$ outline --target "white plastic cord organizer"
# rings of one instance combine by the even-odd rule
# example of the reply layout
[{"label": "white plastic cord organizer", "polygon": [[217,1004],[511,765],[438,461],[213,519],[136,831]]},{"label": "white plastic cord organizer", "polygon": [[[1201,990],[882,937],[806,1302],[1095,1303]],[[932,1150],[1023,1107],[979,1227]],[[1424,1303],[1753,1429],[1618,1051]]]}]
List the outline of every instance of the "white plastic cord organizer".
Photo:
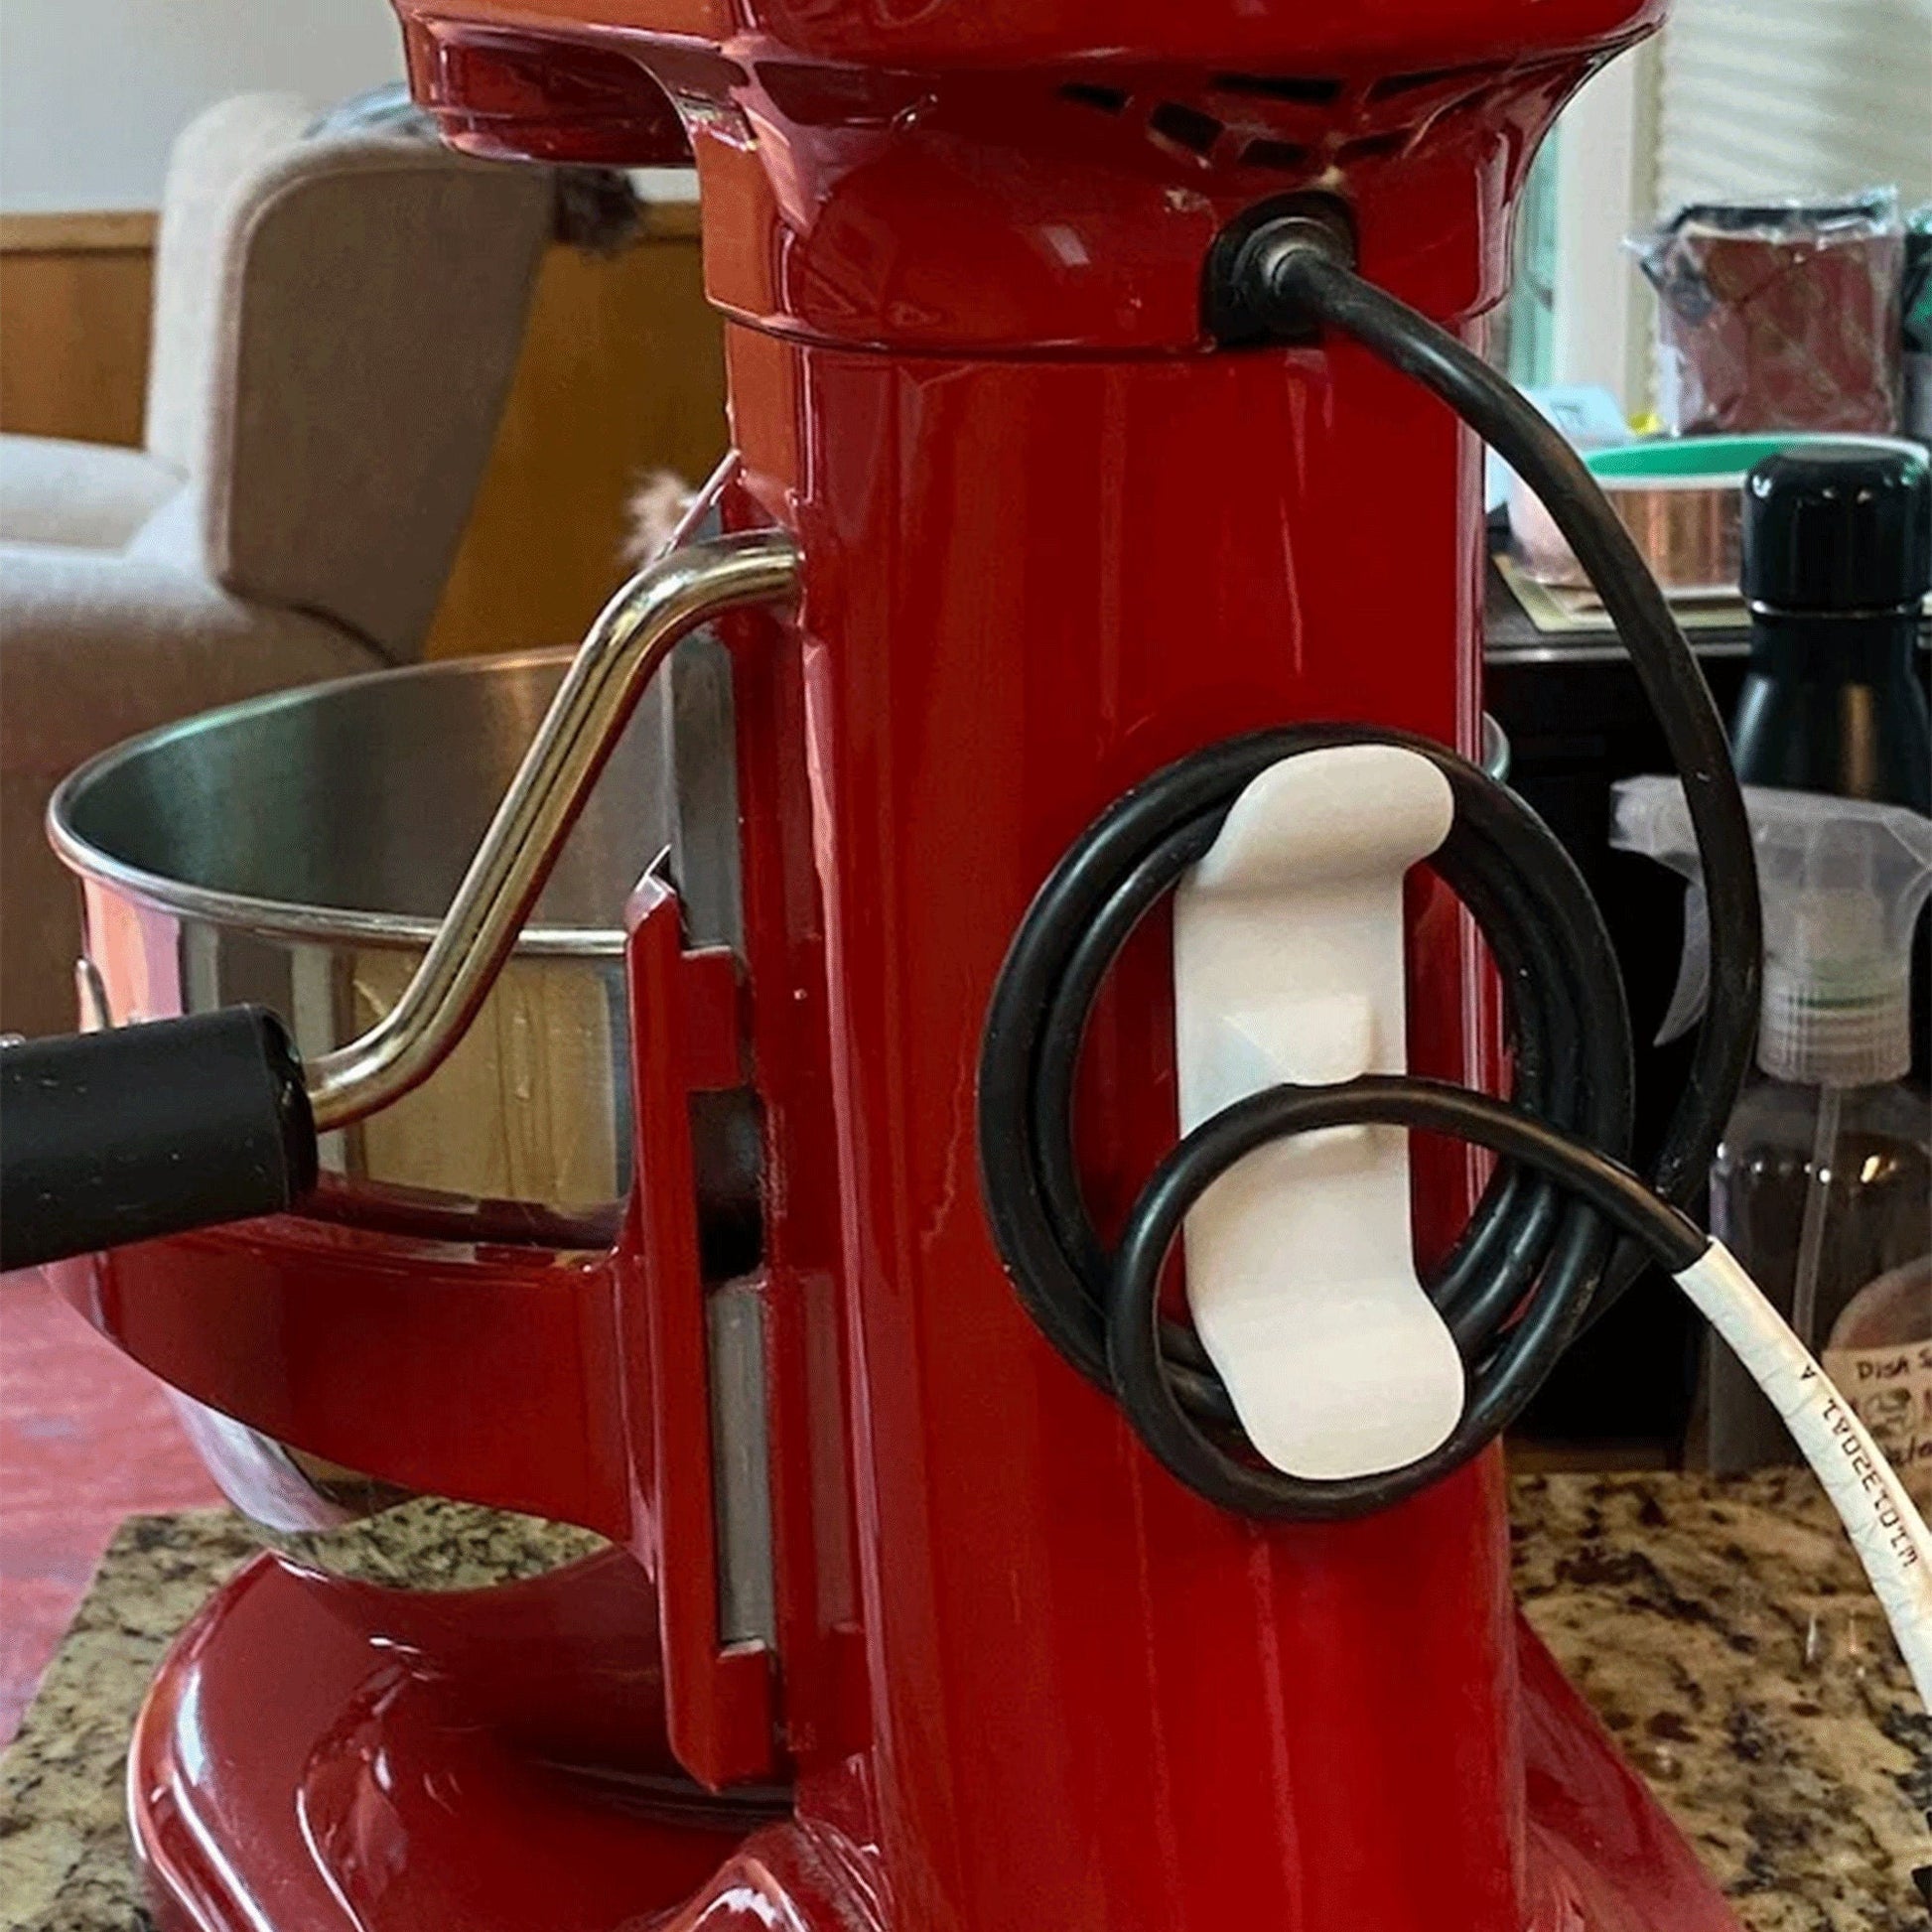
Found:
[{"label": "white plastic cord organizer", "polygon": [[[1271,765],[1238,796],[1212,846],[1176,889],[1173,902],[1175,1017],[1180,1126],[1184,1134],[1238,1100],[1284,1082],[1313,1085],[1407,1070],[1403,876],[1440,846],[1453,821],[1453,795],[1440,768],[1399,746],[1366,744],[1313,751]],[[1463,1366],[1447,1324],[1422,1289],[1413,1256],[1407,1132],[1393,1126],[1338,1127],[1261,1148],[1216,1181],[1185,1221],[1186,1284],[1193,1324],[1256,1450],[1287,1474],[1317,1479],[1369,1474],[1406,1464],[1438,1449],[1454,1428],[1466,1399]]]}]

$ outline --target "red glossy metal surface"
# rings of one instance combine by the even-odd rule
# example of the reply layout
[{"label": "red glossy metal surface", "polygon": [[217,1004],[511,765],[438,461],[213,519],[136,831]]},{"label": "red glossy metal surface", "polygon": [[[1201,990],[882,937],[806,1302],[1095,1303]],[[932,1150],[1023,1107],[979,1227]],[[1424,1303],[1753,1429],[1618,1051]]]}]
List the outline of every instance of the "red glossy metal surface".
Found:
[{"label": "red glossy metal surface", "polygon": [[[802,539],[808,588],[795,636],[760,619],[734,628],[747,810],[747,1048],[766,1119],[766,1266],[781,1736],[797,1769],[795,1819],[743,1844],[663,1926],[959,1932],[1191,1932],[1252,1923],[1308,1932],[1720,1932],[1725,1912],[1512,1616],[1500,1470],[1493,1455],[1400,1508],[1349,1526],[1266,1527],[1221,1515],[1176,1486],[1028,1324],[993,1254],[977,1194],[973,1085],[981,1020],[1008,936],[1050,864],[1099,809],[1158,764],[1233,731],[1303,718],[1381,721],[1476,748],[1477,452],[1436,403],[1353,347],[1212,353],[1197,314],[1203,252],[1222,220],[1265,197],[1317,184],[1351,202],[1366,271],[1467,333],[1503,285],[1506,207],[1544,121],[1594,61],[1655,18],[1642,0],[1384,0],[1375,8],[1040,0],[897,7],[786,0],[403,0],[414,85],[466,144],[623,158],[660,86],[683,114],[704,182],[708,287],[724,310],[740,476],[724,499],[728,521],[779,520]],[[698,1506],[689,1205],[673,1114],[685,1089],[724,1075],[670,1035],[696,971],[661,918],[639,925],[641,1216],[616,1263],[621,1337],[585,1370],[591,1415],[613,1401],[635,1547],[662,1562],[671,1734],[694,1771],[725,1777],[755,1756],[707,1619]],[[1098,1197],[1117,1210],[1173,1132],[1164,935],[1133,945],[1090,1037],[1082,1147]],[[1452,903],[1425,886],[1412,903],[1412,1062],[1462,1079],[1486,1070],[1480,962]],[[416,1918],[371,1903],[355,1925],[467,1923],[436,1892],[466,1819],[390,1835]],[[1420,1242],[1447,1242],[1470,1199],[1467,1158],[1425,1146],[1417,1163]],[[162,1693],[268,1667],[218,1643],[219,1610]],[[491,1608],[475,1602],[441,1641],[482,1642]],[[256,1757],[264,1804],[300,1774]],[[151,1811],[190,1773],[169,1757]],[[357,1734],[375,1762],[387,1710]],[[502,1815],[480,1783],[475,1829]],[[573,1412],[537,1428],[577,1442]]]},{"label": "red glossy metal surface", "polygon": [[[145,1366],[200,1400],[286,1443],[414,1488],[585,1524],[628,1545],[659,1583],[664,1645],[681,1663],[667,1722],[683,1763],[713,1787],[771,1774],[777,1751],[771,1658],[755,1645],[720,1646],[705,1323],[690,1139],[691,1094],[742,1085],[740,991],[731,953],[682,951],[678,900],[652,880],[635,895],[629,958],[637,1163],[642,1175],[627,1237],[614,1255],[422,1242],[286,1216],[234,1229],[132,1247],[45,1271],[71,1303]],[[814,1424],[809,1390],[785,1414],[808,1431],[838,1426],[837,1383],[828,1412]],[[798,1558],[808,1574],[816,1539],[809,1528]]]},{"label": "red glossy metal surface", "polygon": [[[1619,41],[1662,17],[1661,0],[1545,0],[1531,13],[1517,0],[1379,0],[1375,6],[1300,6],[1277,0],[1207,0],[1180,9],[1168,0],[932,0],[916,7],[880,0],[396,0],[407,29],[445,39],[495,33],[530,47],[590,43],[625,50],[635,59],[669,67],[716,48],[736,56],[746,42],[769,42],[792,58],[861,71],[1084,72],[1151,70],[1171,74],[1229,72],[1311,81],[1358,75],[1400,92],[1458,68],[1521,58],[1527,51],[1566,50]],[[430,73],[415,68],[411,79],[422,96],[434,99]],[[541,114],[541,76],[533,75],[530,109]],[[551,119],[568,119],[566,99]]]},{"label": "red glossy metal surface", "polygon": [[[868,1741],[870,1719],[858,1601],[857,1541],[849,1437],[851,1398],[837,1285],[841,1209],[837,1144],[827,1127],[832,1118],[823,926],[813,830],[800,655],[793,639],[765,613],[744,613],[722,627],[734,659],[747,966],[746,1035],[764,1125],[763,1280],[775,1616],[783,1679],[780,1718],[794,1764],[836,1767]],[[735,483],[727,498],[737,519],[751,514]]]},{"label": "red glossy metal surface", "polygon": [[1535,1924],[1554,1928],[1580,1923],[1594,1932],[1737,1932],[1736,1920],[1714,1891],[1689,1849],[1526,1621],[1518,1616],[1518,1634]]},{"label": "red glossy metal surface", "polygon": [[621,1540],[631,1533],[631,1488],[618,1346],[614,1256],[423,1242],[287,1215],[210,1233],[149,1243],[45,1269],[54,1286],[86,1317],[148,1369],[207,1404],[292,1446],[408,1487],[578,1523]]},{"label": "red glossy metal surface", "polygon": [[636,1289],[628,1327],[637,1341],[626,1380],[646,1396],[650,1454],[640,1472],[642,1550],[657,1582],[664,1652],[674,1665],[667,1679],[668,1734],[679,1759],[694,1776],[713,1788],[771,1774],[775,1767],[773,1659],[761,1643],[722,1644],[712,1407],[708,1392],[705,1285],[701,1274],[690,1113],[694,1093],[731,1089],[742,1084],[737,961],[729,950],[683,951],[679,901],[651,878],[633,896],[626,958],[632,1001],[632,1067],[638,1175],[635,1256],[624,1263]]},{"label": "red glossy metal surface", "polygon": [[422,35],[411,37],[411,56],[422,86],[453,101],[442,130],[453,145],[474,152],[564,162],[606,155],[622,155],[627,166],[679,165],[691,159],[689,143],[672,102],[622,51],[571,39],[552,39],[535,46],[519,35],[483,29],[437,39]]},{"label": "red glossy metal surface", "polygon": [[[1417,500],[1461,501],[1471,452],[1418,393],[1359,356],[1250,355],[1205,361],[922,363],[791,346],[734,330],[730,346],[748,484],[797,523],[808,557],[806,703],[832,988],[861,1523],[881,1857],[903,1924],[934,1928],[1214,1926],[1232,1909],[1306,1928],[1515,1927],[1523,1921],[1520,1805],[1499,1490],[1481,1469],[1387,1517],[1339,1529],[1268,1532],[1210,1510],[1150,1464],[1111,1407],[1040,1344],[992,1258],[973,1179],[973,1085],[980,1020],[1007,937],[1051,861],[1099,807],[1162,761],[1210,739],[1280,717],[1378,717],[1452,738],[1474,726],[1473,655],[1456,650],[1474,584],[1468,534],[1444,517],[1406,532],[1406,572],[1387,568],[1385,526],[1354,511],[1386,487],[1386,448],[1404,448]],[[1118,1197],[1173,1129],[1157,934],[1094,1042],[1093,1171]],[[1460,1074],[1464,984],[1452,942],[1418,953],[1414,1005],[1425,1063]],[[1452,1176],[1439,1179],[1424,1225],[1441,1239],[1462,1209]]]},{"label": "red glossy metal surface", "polygon": [[[1445,316],[1488,306],[1503,291],[1505,204],[1557,106],[1607,53],[1597,29],[1639,33],[1654,9],[1581,0],[1543,7],[1499,41],[1493,21],[1402,73],[1374,64],[1379,27],[1352,8],[1332,11],[1326,45],[1295,21],[1294,53],[1252,72],[1233,51],[1208,66],[1156,60],[1112,34],[1108,58],[1003,69],[989,38],[971,64],[829,66],[801,56],[788,9],[708,49],[578,28],[555,44],[569,64],[598,49],[618,75],[628,61],[640,99],[665,89],[684,107],[704,196],[707,291],[723,310],[772,333],[897,351],[1200,350],[1199,264],[1220,225],[1262,199],[1318,187],[1375,212],[1362,234],[1364,269],[1403,297]],[[416,91],[465,145],[487,145],[464,94],[461,54],[495,8],[402,2]],[[1409,0],[1449,29],[1468,25],[1461,10]],[[587,138],[585,154],[624,158]]]},{"label": "red glossy metal surface", "polygon": [[614,1555],[478,1597],[405,1594],[318,1577],[264,1556],[237,1577],[182,1636],[142,1711],[130,1751],[129,1792],[136,1844],[164,1928],[274,1927],[276,1932],[634,1932],[686,1898],[771,1811],[768,1799],[722,1806],[683,1776],[665,1741],[651,1592],[633,1563]]},{"label": "red glossy metal surface", "polygon": [[[166,1932],[272,1925],[279,1932],[878,1932],[897,1924],[862,1842],[811,1817],[767,1822],[780,1793],[743,1794],[720,1806],[684,1777],[667,1744],[650,1592],[633,1566],[616,1555],[483,1595],[412,1595],[323,1579],[266,1556],[229,1583],[176,1643],[141,1714],[129,1758],[133,1833]],[[1531,1899],[1522,1932],[1734,1932],[1733,1922],[1534,1636],[1517,1626],[1530,1794]]]}]

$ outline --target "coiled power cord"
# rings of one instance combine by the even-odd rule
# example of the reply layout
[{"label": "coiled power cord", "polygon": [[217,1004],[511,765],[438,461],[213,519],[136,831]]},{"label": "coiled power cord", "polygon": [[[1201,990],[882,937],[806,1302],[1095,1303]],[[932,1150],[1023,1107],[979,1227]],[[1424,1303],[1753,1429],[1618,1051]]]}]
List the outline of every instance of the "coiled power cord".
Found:
[{"label": "coiled power cord", "polygon": [[[1353,272],[1345,222],[1299,206],[1253,218],[1225,235],[1210,266],[1209,300],[1248,340],[1311,341],[1323,327],[1347,334],[1446,401],[1535,490],[1570,543],[1627,647],[1684,785],[1709,895],[1711,990],[1688,1080],[1646,1179],[1631,1172],[1633,1057],[1625,992],[1600,915],[1577,869],[1541,820],[1508,788],[1434,742],[1353,724],[1299,725],[1237,738],[1178,760],[1127,793],[1080,835],[1040,889],[1014,937],[988,1009],[979,1078],[979,1148],[984,1195],[995,1240],[1024,1307],[1062,1356],[1116,1398],[1150,1451],[1177,1478],[1216,1505],[1261,1518],[1333,1520],[1389,1507],[1469,1459],[1513,1421],[1572,1339],[1653,1259],[1670,1272],[1765,1388],[1834,1500],[1892,1623],[1921,1696],[1932,1705],[1932,1546],[1923,1521],[1856,1417],[1736,1261],[1681,1211],[1699,1188],[1750,1061],[1759,1005],[1760,919],[1751,833],[1719,716],[1695,657],[1629,536],[1576,453],[1536,408],[1448,332]],[[1395,743],[1435,761],[1454,795],[1452,830],[1429,863],[1475,916],[1501,975],[1514,1080],[1508,1101],[1420,1077],[1369,1076],[1317,1088],[1282,1084],[1226,1108],[1189,1133],[1154,1171],[1110,1248],[1083,1196],[1072,1133],[1074,1083],[1087,1018],[1113,960],[1143,917],[1211,847],[1235,798],[1277,760],[1322,747]],[[1224,1385],[1190,1328],[1162,1314],[1160,1282],[1187,1211],[1219,1176],[1261,1146],[1288,1136],[1364,1123],[1460,1137],[1501,1157],[1464,1232],[1426,1286],[1462,1355],[1467,1389],[1462,1417],[1441,1448],[1401,1468],[1340,1479],[1298,1478],[1263,1461],[1242,1433]]]},{"label": "coiled power cord", "polygon": [[[1021,1299],[1044,1333],[1076,1368],[1115,1394],[1151,1449],[1182,1480],[1220,1506],[1268,1517],[1334,1518],[1385,1508],[1464,1462],[1514,1420],[1571,1340],[1641,1269],[1649,1248],[1576,1181],[1577,1162],[1600,1162],[1603,1176],[1628,1168],[1634,1119],[1631,1028],[1619,971],[1593,898],[1554,836],[1514,792],[1432,741],[1356,725],[1301,725],[1216,744],[1155,774],[1100,816],[1053,869],[1017,931],[994,993],[982,1043],[979,1128],[983,1188],[996,1241]],[[1273,762],[1316,748],[1393,742],[1435,761],[1454,795],[1454,824],[1430,864],[1474,914],[1501,974],[1513,1056],[1512,1118],[1538,1123],[1543,1162],[1507,1150],[1461,1237],[1427,1287],[1463,1356],[1468,1393],[1459,1423],[1439,1449],[1401,1468],[1341,1479],[1301,1479],[1262,1462],[1241,1434],[1224,1387],[1190,1329],[1159,1317],[1159,1276],[1178,1221],[1165,1204],[1195,1197],[1235,1160],[1222,1115],[1188,1136],[1147,1186],[1112,1249],[1101,1239],[1082,1192],[1072,1141],[1072,1091],[1085,1025],[1101,983],[1129,933],[1213,842],[1234,799]],[[1719,717],[1695,658],[1624,528],[1566,440],[1531,404],[1454,338],[1347,267],[1345,229],[1296,211],[1237,232],[1215,266],[1253,330],[1305,339],[1311,324],[1341,329],[1436,392],[1510,463],[1545,502],[1590,576],[1632,655],[1681,772],[1710,890],[1712,990],[1689,1080],[1650,1173],[1651,1190],[1680,1207],[1700,1184],[1749,1062],[1758,1007],[1759,915],[1750,832]],[[1447,1090],[1417,1078],[1320,1088],[1311,1100],[1329,1126],[1370,1119],[1442,1129]],[[1499,1115],[1466,1111],[1454,1131],[1482,1141]],[[1291,1107],[1271,1134],[1307,1131]],[[1561,1174],[1550,1148],[1573,1150]]]}]

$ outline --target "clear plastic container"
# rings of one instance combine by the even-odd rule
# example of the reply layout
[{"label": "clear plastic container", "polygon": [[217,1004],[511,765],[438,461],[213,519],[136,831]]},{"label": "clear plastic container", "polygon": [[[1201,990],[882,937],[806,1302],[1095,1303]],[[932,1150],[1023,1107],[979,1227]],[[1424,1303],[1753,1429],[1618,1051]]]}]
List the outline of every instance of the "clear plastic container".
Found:
[{"label": "clear plastic container", "polygon": [[[1711,1171],[1711,1226],[1814,1352],[1823,1349],[1861,1291],[1932,1254],[1932,1099],[1911,1084],[1910,952],[1914,924],[1932,887],[1932,819],[1903,806],[1746,785],[1744,792],[1763,895],[1764,969],[1755,1078],[1734,1108]],[[1678,782],[1638,777],[1616,786],[1612,842],[1653,856],[1693,881],[1685,956],[1664,1038],[1690,1022],[1704,1004],[1707,967],[1700,868]],[[1727,1473],[1796,1457],[1780,1420],[1725,1344],[1712,1339],[1705,1441],[1710,1467]],[[1884,1345],[1932,1343],[1932,1298],[1889,1283],[1879,1313],[1865,1306],[1855,1326]],[[1872,1366],[1864,1380],[1875,1397],[1878,1371]]]},{"label": "clear plastic container", "polygon": [[[1932,1346],[1932,1102],[1902,1081],[1844,1088],[1765,1078],[1748,1087],[1735,1109],[1712,1170],[1711,1229],[1734,1252],[1809,1347],[1856,1345],[1861,1332],[1883,1344],[1919,1342]],[[1727,1348],[1714,1339],[1710,1356],[1709,1464],[1720,1473],[1798,1459],[1781,1422]],[[1866,1304],[1844,1343],[1839,1335],[1863,1290],[1900,1273],[1876,1312]],[[1855,1379],[1846,1391],[1869,1422]],[[1922,1279],[1916,1305],[1910,1298],[1911,1280]]]}]

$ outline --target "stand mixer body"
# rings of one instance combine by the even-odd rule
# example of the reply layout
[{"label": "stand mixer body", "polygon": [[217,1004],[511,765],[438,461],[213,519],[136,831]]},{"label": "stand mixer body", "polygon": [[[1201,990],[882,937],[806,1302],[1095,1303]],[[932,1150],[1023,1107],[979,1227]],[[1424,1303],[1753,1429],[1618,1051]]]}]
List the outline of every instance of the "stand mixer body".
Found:
[{"label": "stand mixer body", "polygon": [[[587,1295],[612,1314],[580,1373],[616,1415],[575,1507],[560,1480],[542,1505],[617,1534],[656,1576],[659,1632],[638,1616],[638,1668],[661,1669],[665,1756],[706,1786],[794,1792],[692,1891],[688,1843],[657,1892],[640,1843],[636,1926],[919,1932],[1197,1932],[1240,1924],[1318,1932],[1724,1932],[1733,1921],[1513,1611],[1500,1455],[1360,1522],[1268,1526],[1220,1513],[1164,1474],[1117,1412],[1029,1325],[988,1238],[974,1152],[975,1070],[989,993],[1010,936],[1045,873],[1096,811],[1160,765],[1214,739],[1300,719],[1352,719],[1479,749],[1480,453],[1439,404],[1354,346],[1218,348],[1202,325],[1202,264],[1219,229],[1259,202],[1317,189],[1348,203],[1366,276],[1468,335],[1503,292],[1510,200],[1552,115],[1592,68],[1655,22],[1629,0],[1397,0],[1374,9],[1019,0],[904,8],[615,0],[401,1],[414,89],[455,142],[478,151],[641,165],[692,147],[702,188],[708,292],[725,317],[736,465],[716,496],[726,526],[789,529],[805,560],[799,621],[732,621],[744,878],[739,972],[687,945],[672,900],[641,909],[631,953],[641,1207]],[[717,1574],[729,1536],[709,1476],[666,1497],[678,1458],[708,1451],[703,1416],[629,1413],[691,1402],[650,1300],[676,1241],[677,1145],[652,1126],[731,1070],[676,1074],[677,1017],[728,1034],[763,1114],[762,1321],[769,1611],[735,1624]],[[1081,1146],[1097,1200],[1121,1208],[1175,1133],[1167,940],[1135,938],[1087,1042]],[[1448,894],[1419,882],[1410,900],[1410,1065],[1459,1081],[1493,1076],[1496,1045],[1477,947]],[[265,1642],[264,1592],[310,1587],[282,1572],[203,1619],[150,1705],[136,1774],[185,1784],[181,1682]],[[1461,1150],[1417,1147],[1417,1242],[1440,1253],[1468,1212],[1475,1173]],[[178,1925],[233,1922],[163,1875]],[[383,1475],[380,1431],[362,1431],[357,1453]],[[620,1628],[637,1601],[600,1583]]]}]

